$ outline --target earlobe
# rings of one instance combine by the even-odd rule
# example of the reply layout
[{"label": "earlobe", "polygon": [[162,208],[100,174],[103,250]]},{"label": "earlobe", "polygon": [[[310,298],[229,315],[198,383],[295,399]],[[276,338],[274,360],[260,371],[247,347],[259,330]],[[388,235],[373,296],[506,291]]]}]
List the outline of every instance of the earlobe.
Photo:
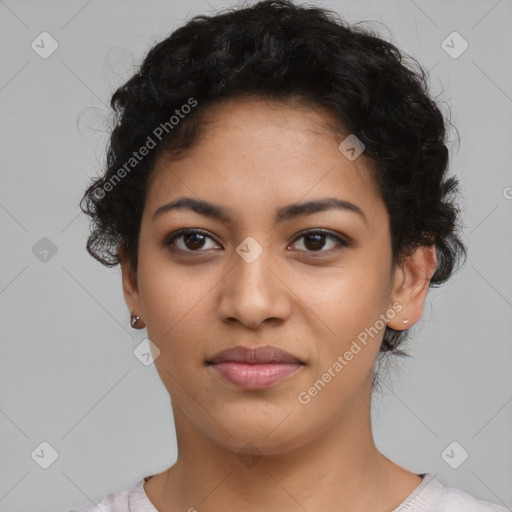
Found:
[{"label": "earlobe", "polygon": [[403,307],[400,314],[386,322],[389,327],[396,330],[402,330],[410,327],[420,320],[422,315],[425,301],[430,285],[430,280],[435,271],[437,263],[435,245],[430,246],[421,246],[414,251],[411,255],[405,257],[395,272],[393,292],[391,298],[391,302],[399,302]]},{"label": "earlobe", "polygon": [[130,324],[132,328],[139,329],[145,326],[144,322],[140,317],[141,312],[140,297],[138,287],[137,274],[126,257],[125,254],[124,248],[120,245],[118,249],[118,255],[121,267],[123,293],[126,304],[131,315]]}]

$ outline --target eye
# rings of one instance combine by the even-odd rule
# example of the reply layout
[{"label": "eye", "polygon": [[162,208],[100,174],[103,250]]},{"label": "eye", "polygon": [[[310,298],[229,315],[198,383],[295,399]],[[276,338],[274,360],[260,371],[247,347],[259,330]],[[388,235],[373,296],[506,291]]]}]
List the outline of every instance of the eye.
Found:
[{"label": "eye", "polygon": [[[205,249],[205,242],[207,239],[214,240],[205,232],[194,229],[186,229],[174,233],[166,240],[165,244],[172,247],[177,245],[177,249],[186,252],[201,252],[197,249]],[[182,243],[175,244],[175,240],[178,240]]]},{"label": "eye", "polygon": [[305,240],[299,244],[299,250],[304,250],[300,246],[304,247],[307,253],[321,253],[320,255],[331,252],[332,246],[325,250],[321,250],[325,245],[325,240],[328,239],[334,240],[338,246],[346,247],[350,244],[338,236],[328,231],[320,230],[312,230],[302,233],[294,240]]},{"label": "eye", "polygon": [[[319,255],[332,252],[329,250],[337,245],[343,247],[348,247],[350,244],[340,237],[328,231],[322,230],[311,230],[301,233],[294,241],[295,245],[299,240],[305,240],[299,244],[299,251],[310,253],[320,253]],[[207,249],[215,248],[216,242],[213,246],[208,247],[206,242],[209,240],[215,242],[212,237],[203,231],[195,229],[184,229],[171,234],[166,241],[165,245],[184,252],[194,252],[199,253]],[[330,239],[336,242],[326,249],[322,250],[326,243],[326,239]],[[314,254],[309,255],[316,256]]]}]

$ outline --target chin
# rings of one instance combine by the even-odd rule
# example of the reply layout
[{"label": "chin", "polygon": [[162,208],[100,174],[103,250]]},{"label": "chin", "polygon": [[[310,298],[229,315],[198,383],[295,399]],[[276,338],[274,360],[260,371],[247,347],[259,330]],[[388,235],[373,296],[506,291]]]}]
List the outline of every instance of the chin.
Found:
[{"label": "chin", "polygon": [[[307,425],[296,418],[290,421],[285,420],[287,414],[273,414],[265,416],[258,414],[244,414],[242,419],[240,412],[234,417],[225,416],[216,418],[222,426],[225,426],[225,430],[217,424],[208,426],[213,430],[204,433],[218,444],[235,453],[247,453],[255,455],[279,455],[290,451],[301,446],[314,437],[314,433],[308,434]],[[311,425],[311,431],[316,429]],[[300,424],[300,430],[297,429]]]}]

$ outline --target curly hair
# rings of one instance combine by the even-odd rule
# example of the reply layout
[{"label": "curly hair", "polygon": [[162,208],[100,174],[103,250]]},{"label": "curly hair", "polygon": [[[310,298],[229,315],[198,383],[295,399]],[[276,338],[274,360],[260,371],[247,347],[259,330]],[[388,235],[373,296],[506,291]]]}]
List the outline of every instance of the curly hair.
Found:
[{"label": "curly hair", "polygon": [[[347,130],[363,142],[372,177],[378,185],[389,215],[393,262],[398,263],[418,247],[435,245],[438,265],[430,281],[431,287],[444,283],[454,272],[459,258],[467,253],[460,236],[457,177],[446,177],[449,159],[444,116],[428,92],[427,75],[414,58],[416,69],[408,65],[400,50],[370,30],[348,25],[337,13],[312,6],[298,6],[287,0],[265,0],[248,7],[232,9],[210,16],[200,15],[191,19],[151,49],[134,75],[115,91],[111,99],[115,119],[108,144],[106,166],[103,175],[94,179],[79,202],[83,212],[91,217],[91,231],[87,243],[88,253],[108,267],[120,264],[118,248],[122,247],[132,268],[137,269],[138,240],[148,181],[156,159],[162,150],[172,152],[177,159],[199,139],[201,112],[221,101],[250,95],[269,100],[287,101],[327,109],[338,123],[340,130]],[[408,356],[397,347],[405,340],[407,331],[396,331],[387,326],[380,351]]]}]

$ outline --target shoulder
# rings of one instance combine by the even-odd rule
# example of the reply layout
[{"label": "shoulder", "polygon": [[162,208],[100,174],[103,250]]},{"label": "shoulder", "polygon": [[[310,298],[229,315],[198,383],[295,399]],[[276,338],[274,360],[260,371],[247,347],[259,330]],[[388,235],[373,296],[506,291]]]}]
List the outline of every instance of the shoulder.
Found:
[{"label": "shoulder", "polygon": [[158,512],[145,493],[144,486],[145,481],[155,475],[150,475],[139,479],[131,488],[126,488],[122,490],[106,494],[100,502],[90,502],[66,511],[69,512]]},{"label": "shoulder", "polygon": [[87,503],[67,511],[68,512],[125,512],[129,510],[130,490],[127,489],[110,493],[104,496],[101,502]]},{"label": "shoulder", "polygon": [[505,512],[512,512],[511,510],[503,506],[487,501],[475,498],[467,492],[457,488],[449,487],[445,486],[436,478],[432,474],[428,473],[420,485],[401,506],[396,509],[396,512]]},{"label": "shoulder", "polygon": [[453,512],[463,510],[466,512],[512,512],[508,508],[491,502],[475,498],[470,494],[458,488],[446,487],[443,486],[439,498],[439,502],[440,510],[448,512]]}]

